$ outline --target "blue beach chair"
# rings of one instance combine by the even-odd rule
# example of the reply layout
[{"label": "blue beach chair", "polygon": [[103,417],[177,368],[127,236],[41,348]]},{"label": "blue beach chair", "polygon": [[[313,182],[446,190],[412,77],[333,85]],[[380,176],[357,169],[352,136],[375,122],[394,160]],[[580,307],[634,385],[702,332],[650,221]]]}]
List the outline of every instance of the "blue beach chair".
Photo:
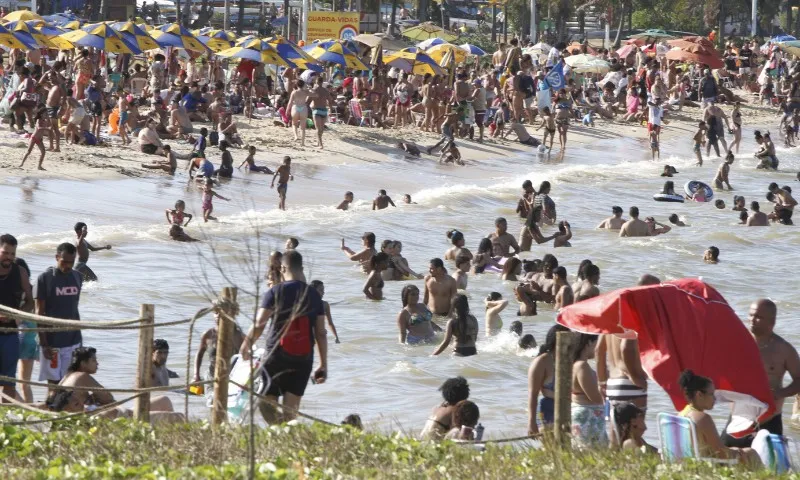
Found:
[{"label": "blue beach chair", "polygon": [[739,461],[735,459],[720,459],[709,457],[701,457],[699,449],[695,424],[688,418],[665,413],[658,413],[657,420],[662,460],[668,463],[678,462],[684,459],[691,458],[721,464],[735,464]]},{"label": "blue beach chair", "polygon": [[792,460],[789,448],[789,439],[780,435],[770,433],[767,440],[769,449],[769,461],[767,467],[775,473],[778,474],[786,473],[793,470]]}]

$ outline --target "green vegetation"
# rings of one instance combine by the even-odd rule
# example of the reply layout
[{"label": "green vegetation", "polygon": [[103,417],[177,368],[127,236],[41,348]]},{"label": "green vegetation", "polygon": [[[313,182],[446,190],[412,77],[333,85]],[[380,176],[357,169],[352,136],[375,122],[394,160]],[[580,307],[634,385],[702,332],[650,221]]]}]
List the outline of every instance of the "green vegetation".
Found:
[{"label": "green vegetation", "polygon": [[[765,471],[749,472],[738,468],[714,467],[704,463],[691,463],[665,467],[656,456],[633,456],[608,450],[589,452],[525,449],[491,445],[484,453],[449,442],[437,444],[394,436],[364,433],[352,429],[314,425],[282,425],[256,431],[256,479],[385,478],[420,479],[492,478],[503,479],[667,479],[688,478],[773,479],[777,477]],[[24,479],[182,479],[186,478],[227,479],[247,478],[247,429],[226,426],[215,432],[205,423],[153,427],[128,420],[105,421],[84,420],[64,423],[47,432],[5,425],[0,432],[0,464],[3,478]]]}]

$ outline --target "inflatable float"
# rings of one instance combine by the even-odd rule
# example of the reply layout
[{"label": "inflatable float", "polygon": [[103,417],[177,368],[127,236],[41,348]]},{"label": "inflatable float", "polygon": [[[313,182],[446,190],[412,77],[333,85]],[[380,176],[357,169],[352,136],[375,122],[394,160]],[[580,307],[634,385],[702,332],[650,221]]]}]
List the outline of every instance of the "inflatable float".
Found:
[{"label": "inflatable float", "polygon": [[693,180],[686,183],[684,187],[684,190],[689,197],[693,197],[695,193],[700,189],[704,190],[705,196],[705,201],[707,202],[711,201],[714,195],[713,189],[708,185],[702,182]]},{"label": "inflatable float", "polygon": [[670,194],[658,193],[653,196],[653,200],[661,202],[665,202],[684,203],[684,197],[680,195],[676,194]]}]

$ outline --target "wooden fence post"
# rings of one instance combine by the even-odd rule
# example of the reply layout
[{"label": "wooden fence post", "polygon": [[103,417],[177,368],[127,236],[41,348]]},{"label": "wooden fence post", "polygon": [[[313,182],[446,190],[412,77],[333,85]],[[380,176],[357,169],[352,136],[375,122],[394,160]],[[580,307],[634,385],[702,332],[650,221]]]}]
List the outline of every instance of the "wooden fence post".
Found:
[{"label": "wooden fence post", "polygon": [[571,406],[572,372],[573,363],[571,359],[571,348],[579,334],[572,332],[560,332],[557,334],[556,349],[555,380],[554,431],[555,444],[561,447],[567,446],[571,429]]},{"label": "wooden fence post", "polygon": [[[150,304],[144,304],[140,306],[140,312],[141,324],[145,327],[140,329],[139,337],[137,370],[136,381],[136,388],[145,388],[151,386],[152,368],[152,355],[154,332],[154,305]],[[135,398],[134,403],[134,418],[137,420],[147,422],[149,421],[150,402],[150,393],[145,393]]]},{"label": "wooden fence post", "polygon": [[[212,413],[212,425],[216,426],[224,422],[227,418],[227,407],[229,379],[230,361],[233,351],[233,342],[234,326],[233,322],[223,317],[218,324],[218,333],[214,377],[214,395]],[[226,301],[223,305],[223,310],[229,317],[233,318],[237,309],[235,305],[237,298],[237,287],[224,287],[222,293],[222,299]]]}]

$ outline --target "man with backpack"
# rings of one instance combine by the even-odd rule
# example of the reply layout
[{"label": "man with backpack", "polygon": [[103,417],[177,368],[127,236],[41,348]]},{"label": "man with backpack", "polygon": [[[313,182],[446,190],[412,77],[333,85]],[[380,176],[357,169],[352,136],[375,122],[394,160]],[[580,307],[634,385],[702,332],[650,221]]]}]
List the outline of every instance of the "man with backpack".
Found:
[{"label": "man with backpack", "polygon": [[[78,249],[72,243],[62,243],[57,247],[56,258],[57,263],[55,267],[50,267],[38,277],[34,295],[36,314],[53,318],[80,321],[79,303],[83,280],[83,275],[73,269]],[[46,380],[53,385],[59,383],[66,373],[74,350],[82,345],[82,335],[80,329],[75,330],[39,333],[40,355],[40,380]],[[40,326],[49,326],[44,322],[40,322]]]},{"label": "man with backpack", "polygon": [[[282,256],[281,269],[284,281],[265,292],[254,323],[243,342],[240,351],[243,360],[250,360],[252,347],[271,319],[266,336],[266,352],[261,362],[269,380],[266,392],[267,402],[261,402],[259,406],[266,422],[272,424],[295,419],[300,403],[313,369],[314,345],[316,341],[319,357],[319,366],[313,373],[312,383],[324,383],[327,377],[327,346],[324,305],[318,292],[307,284],[303,270],[302,255],[295,250],[289,250]],[[281,416],[277,409],[279,397],[283,397]]]}]

